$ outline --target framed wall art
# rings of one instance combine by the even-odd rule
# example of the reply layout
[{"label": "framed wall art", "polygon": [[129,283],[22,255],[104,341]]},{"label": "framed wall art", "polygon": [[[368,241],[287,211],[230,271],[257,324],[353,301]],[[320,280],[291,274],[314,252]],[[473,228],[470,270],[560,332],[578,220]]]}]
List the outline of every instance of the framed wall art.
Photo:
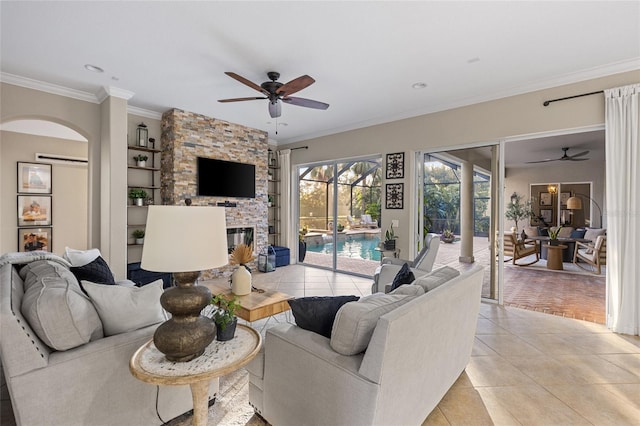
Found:
[{"label": "framed wall art", "polygon": [[566,208],[568,199],[571,197],[571,193],[569,192],[561,192],[560,197],[561,206]]},{"label": "framed wall art", "polygon": [[18,227],[29,226],[52,226],[52,217],[51,213],[52,209],[52,196],[38,196],[18,195],[17,208]]},{"label": "framed wall art", "polygon": [[386,209],[403,209],[403,198],[404,184],[400,183],[398,184],[386,184]]},{"label": "framed wall art", "polygon": [[540,215],[543,221],[547,223],[552,223],[553,215],[553,210],[551,209],[540,209]]},{"label": "framed wall art", "polygon": [[17,164],[17,182],[18,184],[17,193],[52,194],[52,164],[39,163],[19,162]]},{"label": "framed wall art", "polygon": [[52,252],[52,228],[24,228],[18,229],[18,252],[26,252],[39,250]]},{"label": "framed wall art", "polygon": [[551,206],[552,204],[552,194],[548,192],[541,192],[539,195],[539,202],[540,206]]},{"label": "framed wall art", "polygon": [[404,178],[404,152],[400,153],[394,153],[386,155],[386,179],[397,179]]}]

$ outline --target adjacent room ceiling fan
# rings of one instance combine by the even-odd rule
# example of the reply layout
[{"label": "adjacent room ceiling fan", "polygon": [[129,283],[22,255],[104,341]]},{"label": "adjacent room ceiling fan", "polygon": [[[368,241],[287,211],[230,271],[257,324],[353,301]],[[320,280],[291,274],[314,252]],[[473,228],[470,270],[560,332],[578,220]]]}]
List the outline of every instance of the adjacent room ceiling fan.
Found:
[{"label": "adjacent room ceiling fan", "polygon": [[271,81],[263,82],[260,86],[239,75],[232,72],[224,72],[230,77],[262,93],[265,97],[254,97],[223,99],[217,101],[222,102],[234,102],[265,99],[269,99],[269,113],[272,118],[276,118],[281,116],[281,101],[290,104],[310,108],[326,110],[330,104],[303,98],[288,96],[309,86],[315,82],[313,78],[307,75],[299,77],[284,84],[277,81],[281,74],[272,71],[267,73],[268,77]]},{"label": "adjacent room ceiling fan", "polygon": [[562,157],[550,159],[546,159],[537,161],[529,161],[526,163],[539,163],[555,161],[581,161],[588,160],[588,158],[577,158],[588,154],[591,151],[584,151],[574,155],[567,155],[567,151],[571,148],[565,147],[561,149],[564,151]]}]

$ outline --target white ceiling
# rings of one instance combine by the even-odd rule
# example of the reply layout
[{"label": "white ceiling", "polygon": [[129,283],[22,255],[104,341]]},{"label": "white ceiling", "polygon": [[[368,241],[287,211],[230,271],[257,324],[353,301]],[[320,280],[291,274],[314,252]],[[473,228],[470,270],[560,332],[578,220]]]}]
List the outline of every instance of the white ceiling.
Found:
[{"label": "white ceiling", "polygon": [[[3,81],[26,85],[44,82],[97,96],[102,87],[113,87],[135,93],[128,105],[160,113],[174,107],[268,131],[271,141],[281,144],[557,85],[640,68],[640,1],[573,2],[401,2],[397,1],[313,2],[212,2],[135,2],[53,2],[1,1],[0,5],[1,33],[1,68]],[[277,136],[275,120],[269,117],[266,100],[222,104],[216,99],[255,96],[260,94],[223,74],[230,70],[260,85],[269,70],[280,71],[282,83],[307,73],[316,79],[316,83],[294,95],[331,104],[326,111],[283,105]],[[104,68],[102,75],[85,70],[85,63]],[[428,87],[418,90],[411,88],[413,83],[425,82]]]}]

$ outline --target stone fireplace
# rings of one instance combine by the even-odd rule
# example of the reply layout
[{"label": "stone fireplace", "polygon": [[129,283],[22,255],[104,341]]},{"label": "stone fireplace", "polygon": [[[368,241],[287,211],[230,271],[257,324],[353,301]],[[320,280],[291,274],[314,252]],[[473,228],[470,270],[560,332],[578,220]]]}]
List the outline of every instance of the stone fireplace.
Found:
[{"label": "stone fireplace", "polygon": [[[236,246],[243,243],[247,245],[253,244],[254,240],[254,236],[256,233],[255,227],[251,226],[245,227],[227,227],[227,244],[229,253],[231,253]],[[255,246],[254,249],[255,252]]]},{"label": "stone fireplace", "polygon": [[[161,191],[162,205],[183,205],[185,199],[191,198],[193,205],[225,205],[226,221],[228,232],[227,237],[230,250],[238,241],[243,242],[251,229],[255,254],[268,244],[268,210],[267,206],[268,178],[267,168],[268,140],[266,132],[236,124],[177,109],[173,109],[164,113],[162,119],[161,152]],[[234,198],[226,199],[221,197],[197,196],[197,157],[203,157],[252,164],[256,167],[255,198]],[[217,269],[203,272],[202,277],[206,279],[222,275],[229,275],[236,267],[231,264]]]}]

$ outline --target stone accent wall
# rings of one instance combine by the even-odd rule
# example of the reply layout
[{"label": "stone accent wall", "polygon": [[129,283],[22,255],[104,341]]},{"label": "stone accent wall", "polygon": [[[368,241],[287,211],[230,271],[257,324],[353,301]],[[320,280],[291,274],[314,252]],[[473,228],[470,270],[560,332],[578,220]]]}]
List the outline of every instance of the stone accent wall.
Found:
[{"label": "stone accent wall", "polygon": [[[254,250],[257,254],[261,248],[268,244],[268,210],[267,206],[268,178],[267,169],[268,137],[266,132],[236,124],[177,109],[173,109],[164,113],[162,119],[161,150],[161,191],[162,205],[182,205],[186,198],[191,198],[193,205],[215,205],[219,202],[228,201],[237,203],[237,207],[225,207],[227,226],[255,226],[257,234],[254,238]],[[256,199],[213,197],[201,197],[196,195],[197,187],[197,156],[252,164],[256,165]],[[203,279],[211,278],[221,275],[229,275],[236,267],[228,265],[219,269],[203,272]],[[257,267],[256,262],[250,267]]]}]

